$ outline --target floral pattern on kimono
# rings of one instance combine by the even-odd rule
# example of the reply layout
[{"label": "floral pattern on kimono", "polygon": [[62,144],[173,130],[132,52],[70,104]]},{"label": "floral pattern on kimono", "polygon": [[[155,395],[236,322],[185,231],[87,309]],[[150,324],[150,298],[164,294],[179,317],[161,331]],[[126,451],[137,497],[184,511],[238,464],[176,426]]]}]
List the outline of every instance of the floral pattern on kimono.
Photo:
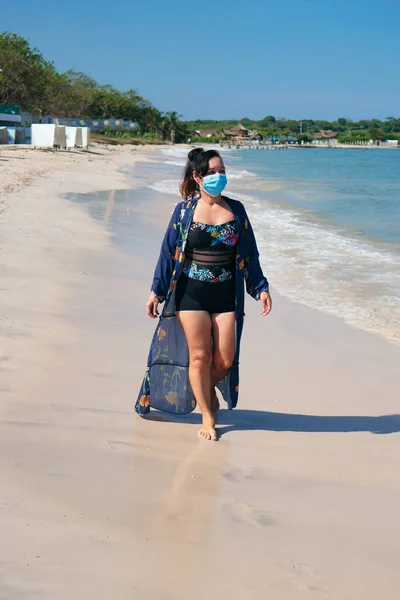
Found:
[{"label": "floral pattern on kimono", "polygon": [[[182,268],[185,256],[185,247],[197,202],[197,197],[190,200],[179,202],[175,208],[163,240],[159,257],[154,274],[151,290],[165,303],[152,340],[148,357],[146,371],[134,409],[140,414],[148,414],[150,407],[175,414],[188,414],[197,406],[188,376],[189,354],[185,335],[176,318],[175,311],[175,290]],[[261,292],[269,289],[268,281],[263,274],[259,261],[259,255],[254,234],[244,206],[241,202],[224,197],[235,217],[239,234],[237,246],[236,263],[236,328],[235,357],[232,366],[227,374],[217,385],[230,410],[237,405],[239,389],[239,365],[240,343],[244,318],[244,287],[254,299],[259,300]]]}]

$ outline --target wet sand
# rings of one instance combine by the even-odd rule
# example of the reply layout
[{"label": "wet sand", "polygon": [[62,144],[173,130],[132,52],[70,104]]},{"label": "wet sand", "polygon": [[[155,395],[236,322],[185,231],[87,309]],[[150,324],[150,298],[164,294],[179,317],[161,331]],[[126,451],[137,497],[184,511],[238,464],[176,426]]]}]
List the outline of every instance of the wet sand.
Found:
[{"label": "wet sand", "polygon": [[[261,320],[258,304],[248,297],[241,362],[241,392],[238,410],[221,412],[219,443],[208,443],[197,439],[198,413],[178,420],[153,411],[148,419],[139,418],[132,409],[143,373],[154,323],[143,314],[152,272],[173,199],[144,189],[147,176],[163,178],[153,153],[124,150],[61,170],[55,169],[5,197],[7,207],[1,216],[2,241],[0,255],[1,296],[0,429],[1,484],[0,495],[0,599],[175,599],[242,598],[372,600],[397,597],[400,590],[399,552],[400,482],[399,347],[328,316],[273,294],[274,313]],[[60,196],[77,194],[75,203]]]}]

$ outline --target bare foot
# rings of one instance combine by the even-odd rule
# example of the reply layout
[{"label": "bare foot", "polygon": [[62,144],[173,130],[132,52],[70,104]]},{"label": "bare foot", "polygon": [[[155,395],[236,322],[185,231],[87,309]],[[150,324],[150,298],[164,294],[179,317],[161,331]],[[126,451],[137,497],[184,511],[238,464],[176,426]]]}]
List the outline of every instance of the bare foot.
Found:
[{"label": "bare foot", "polygon": [[199,437],[206,440],[213,441],[217,441],[217,433],[215,427],[215,419],[213,414],[208,415],[203,415],[202,422],[202,426],[198,433]]}]

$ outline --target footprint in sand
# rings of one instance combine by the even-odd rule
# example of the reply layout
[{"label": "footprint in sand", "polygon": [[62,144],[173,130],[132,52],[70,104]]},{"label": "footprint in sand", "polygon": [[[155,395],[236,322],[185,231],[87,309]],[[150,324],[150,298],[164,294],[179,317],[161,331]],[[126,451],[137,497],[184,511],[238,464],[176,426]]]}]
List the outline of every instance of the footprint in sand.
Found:
[{"label": "footprint in sand", "polygon": [[298,562],[296,560],[286,561],[280,565],[288,577],[292,580],[298,589],[314,592],[326,592],[328,590],[321,585],[318,574],[314,571],[307,564]]},{"label": "footprint in sand", "polygon": [[239,482],[247,481],[256,479],[259,480],[263,479],[265,476],[265,472],[260,469],[249,469],[235,468],[227,471],[223,474],[224,478],[230,481]]},{"label": "footprint in sand", "polygon": [[276,521],[273,517],[272,513],[254,507],[244,502],[233,501],[226,504],[225,508],[230,517],[237,522],[243,522],[256,527],[268,527],[276,525]]}]

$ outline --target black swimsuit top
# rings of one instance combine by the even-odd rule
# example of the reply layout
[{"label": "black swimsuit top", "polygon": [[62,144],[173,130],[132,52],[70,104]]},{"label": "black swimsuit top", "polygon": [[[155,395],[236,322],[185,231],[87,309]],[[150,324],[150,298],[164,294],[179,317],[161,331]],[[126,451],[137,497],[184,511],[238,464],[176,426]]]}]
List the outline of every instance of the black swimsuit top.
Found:
[{"label": "black swimsuit top", "polygon": [[218,225],[211,225],[199,222],[192,222],[188,236],[185,251],[185,260],[183,266],[183,273],[190,278],[208,282],[221,282],[234,278],[235,266],[236,247],[238,239],[238,231],[236,221],[233,220],[226,223]]}]

